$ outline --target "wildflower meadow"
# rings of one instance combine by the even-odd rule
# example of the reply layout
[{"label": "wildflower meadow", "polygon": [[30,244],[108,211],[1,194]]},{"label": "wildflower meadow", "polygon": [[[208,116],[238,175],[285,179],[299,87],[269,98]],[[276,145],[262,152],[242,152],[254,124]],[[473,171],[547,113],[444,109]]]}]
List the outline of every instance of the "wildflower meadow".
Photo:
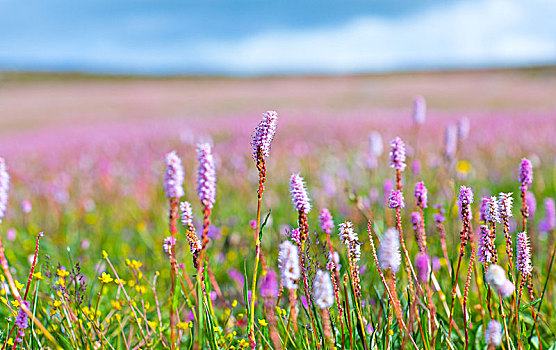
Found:
[{"label": "wildflower meadow", "polygon": [[290,119],[291,109],[242,113],[215,120],[207,118],[186,123],[177,119],[145,123],[122,122],[91,127],[85,132],[77,127],[4,139],[0,144],[0,293],[0,340],[3,349],[507,349],[554,349],[556,337],[556,278],[554,272],[556,213],[556,125],[553,111],[504,113],[471,111],[465,116],[454,113],[428,115],[426,98],[418,96],[402,110],[333,112],[324,116],[313,110]]}]

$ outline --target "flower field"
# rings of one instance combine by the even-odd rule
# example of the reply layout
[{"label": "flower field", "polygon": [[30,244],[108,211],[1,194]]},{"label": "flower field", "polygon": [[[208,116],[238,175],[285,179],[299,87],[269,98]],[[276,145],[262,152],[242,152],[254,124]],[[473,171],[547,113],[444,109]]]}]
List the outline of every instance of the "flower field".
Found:
[{"label": "flower field", "polygon": [[[437,76],[409,88],[397,81],[377,80],[381,85],[396,87],[382,96],[359,80],[329,83],[280,81],[271,86],[272,99],[257,102],[263,82],[238,83],[236,91],[220,81],[206,95],[191,88],[190,102],[178,108],[170,102],[181,97],[172,89],[156,89],[158,94],[171,97],[164,105],[152,90],[137,87],[129,96],[118,95],[122,85],[133,86],[134,82],[115,82],[103,93],[79,82],[69,94],[78,94],[81,99],[63,98],[58,84],[48,93],[41,84],[34,86],[16,85],[6,91],[4,126],[0,125],[0,260],[1,266],[0,341],[3,348],[22,349],[470,349],[551,349],[556,339],[554,254],[556,219],[556,109],[540,81],[525,96],[517,84],[488,96],[454,77],[454,91],[469,93],[458,98],[438,87]],[[372,109],[361,91],[385,103]],[[37,118],[42,111],[53,118]],[[24,103],[37,100],[35,109]],[[71,113],[60,112],[65,104]],[[336,93],[345,97],[331,100]]]}]

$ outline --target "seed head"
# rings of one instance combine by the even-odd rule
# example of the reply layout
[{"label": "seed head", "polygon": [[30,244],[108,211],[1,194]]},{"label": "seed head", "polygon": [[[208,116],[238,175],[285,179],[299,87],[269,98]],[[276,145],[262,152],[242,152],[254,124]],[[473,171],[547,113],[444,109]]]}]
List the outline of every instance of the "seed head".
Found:
[{"label": "seed head", "polygon": [[211,147],[209,143],[202,143],[197,146],[198,163],[199,163],[198,167],[197,188],[198,196],[204,207],[212,208],[215,202],[216,186],[215,167]]},{"label": "seed head", "polygon": [[316,305],[321,309],[327,309],[333,306],[334,303],[333,288],[329,272],[318,270],[315,275],[315,278],[313,284],[313,297]]},{"label": "seed head", "polygon": [[399,171],[404,171],[406,167],[405,160],[406,162],[406,156],[405,145],[401,138],[397,137],[390,142],[391,149],[389,154],[391,162],[391,167]]},{"label": "seed head", "polygon": [[252,140],[251,144],[253,149],[253,158],[256,160],[258,156],[258,151],[260,147],[263,158],[269,157],[270,152],[271,148],[271,144],[275,135],[277,123],[277,113],[274,111],[268,111],[263,114],[263,118],[258,125],[254,132],[252,136]]},{"label": "seed head", "polygon": [[292,202],[296,211],[301,212],[307,214],[311,211],[311,206],[309,198],[307,192],[305,184],[302,177],[297,173],[291,174],[290,185],[290,191]]},{"label": "seed head", "polygon": [[279,253],[278,260],[279,266],[281,273],[282,283],[285,288],[290,290],[298,288],[296,281],[300,278],[300,272],[299,259],[298,248],[293,244],[289,241],[284,241],[279,247]]},{"label": "seed head", "polygon": [[486,275],[486,282],[500,295],[505,298],[509,297],[514,292],[515,288],[514,284],[506,278],[506,274],[503,268],[496,264],[492,264],[489,268]]},{"label": "seed head", "polygon": [[378,253],[378,258],[382,269],[390,269],[395,274],[399,270],[401,263],[400,243],[397,230],[393,228],[388,228],[385,232],[380,242]]},{"label": "seed head", "polygon": [[494,320],[490,320],[487,327],[485,334],[485,343],[490,345],[494,345],[496,347],[500,346],[502,342],[502,329],[501,325],[498,321]]}]

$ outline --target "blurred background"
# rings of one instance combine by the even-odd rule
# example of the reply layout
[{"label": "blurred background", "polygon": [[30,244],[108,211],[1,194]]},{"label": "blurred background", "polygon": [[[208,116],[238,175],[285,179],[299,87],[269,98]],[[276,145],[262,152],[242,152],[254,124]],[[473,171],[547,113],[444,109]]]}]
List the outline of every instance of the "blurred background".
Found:
[{"label": "blurred background", "polygon": [[[167,230],[166,201],[161,187],[165,153],[174,149],[185,160],[186,198],[195,204],[195,143],[208,140],[213,144],[217,164],[218,192],[214,216],[215,236],[248,232],[256,203],[252,199],[258,176],[251,158],[250,136],[265,110],[278,110],[279,126],[269,166],[269,179],[264,206],[273,210],[272,236],[277,241],[284,225],[295,224],[295,214],[284,197],[291,172],[303,172],[317,209],[326,205],[339,218],[361,219],[350,204],[346,189],[358,194],[367,209],[374,205],[381,216],[384,179],[392,175],[387,163],[388,142],[397,135],[405,139],[414,168],[406,181],[429,179],[431,199],[449,203],[453,197],[453,178],[472,185],[480,195],[512,190],[520,157],[527,156],[535,163],[535,190],[538,196],[554,196],[556,109],[556,3],[552,0],[449,0],[245,1],[42,0],[37,2],[0,1],[0,155],[6,159],[13,183],[6,225],[26,240],[25,252],[14,251],[22,261],[33,249],[32,235],[42,229],[49,235],[47,252],[64,260],[67,246],[87,259],[98,259],[101,249],[118,250],[113,237],[122,237],[120,256],[151,257],[153,251],[163,265],[162,242]],[[413,99],[419,94],[426,98],[426,119],[418,124],[412,117]],[[446,157],[451,138],[458,129],[457,153]],[[376,154],[376,142],[368,142],[372,130],[381,133],[381,152]],[[252,245],[242,240],[241,254],[247,256]],[[32,202],[33,212],[19,209],[24,200]],[[367,162],[369,155],[379,158],[372,169]],[[14,245],[20,244],[13,234]]]}]

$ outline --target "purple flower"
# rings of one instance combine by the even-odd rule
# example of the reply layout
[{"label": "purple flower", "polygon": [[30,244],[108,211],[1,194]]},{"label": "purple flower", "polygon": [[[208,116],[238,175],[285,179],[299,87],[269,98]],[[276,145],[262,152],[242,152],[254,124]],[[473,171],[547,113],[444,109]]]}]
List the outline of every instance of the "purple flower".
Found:
[{"label": "purple flower", "polygon": [[291,177],[290,182],[290,190],[292,202],[296,211],[301,212],[307,214],[311,211],[311,206],[303,178],[299,174],[294,173]]},{"label": "purple flower", "polygon": [[319,216],[320,225],[322,230],[330,234],[330,230],[334,227],[333,219],[328,209],[327,208],[323,208]]},{"label": "purple flower", "polygon": [[0,224],[5,216],[5,213],[7,208],[8,196],[9,184],[10,178],[8,173],[6,169],[6,165],[4,159],[0,157]]},{"label": "purple flower", "polygon": [[532,184],[533,178],[533,171],[531,162],[528,159],[524,158],[521,161],[520,165],[519,182],[521,183],[521,187],[519,187],[523,190],[527,190],[528,187]]},{"label": "purple flower", "polygon": [[418,182],[417,184],[416,182],[414,194],[417,201],[417,206],[421,207],[422,208],[427,208],[428,192],[428,191],[423,182]]},{"label": "purple flower", "polygon": [[405,160],[406,162],[406,156],[405,145],[401,138],[397,137],[390,142],[391,149],[389,154],[391,162],[391,167],[399,171],[404,171],[406,167]]},{"label": "purple flower", "polygon": [[263,158],[269,157],[271,146],[272,141],[275,135],[277,123],[277,113],[274,111],[268,111],[263,114],[263,118],[258,125],[254,132],[252,136],[252,140],[251,144],[253,149],[253,158],[256,160],[258,156],[257,152],[260,147],[262,154]]},{"label": "purple flower", "polygon": [[21,202],[21,208],[23,212],[27,214],[31,212],[32,210],[32,205],[30,201],[26,199],[22,201]]},{"label": "purple flower", "polygon": [[502,329],[501,325],[498,321],[494,320],[490,320],[487,327],[485,334],[485,343],[490,345],[494,345],[496,347],[500,346],[502,342]]},{"label": "purple flower", "polygon": [[412,223],[413,227],[415,230],[419,229],[421,222],[421,216],[419,212],[412,212],[410,216],[410,222]]},{"label": "purple flower", "polygon": [[477,256],[479,261],[484,264],[492,261],[494,252],[494,243],[491,239],[491,230],[485,225],[481,225],[480,228],[478,247]]},{"label": "purple flower", "polygon": [[380,265],[382,269],[390,269],[395,274],[399,270],[401,263],[400,243],[398,234],[397,230],[393,228],[388,228],[384,234],[380,242],[378,253],[378,257]]},{"label": "purple flower", "polygon": [[488,221],[486,219],[486,213],[490,201],[490,197],[485,197],[487,196],[483,197],[482,196],[482,200],[479,212],[479,220],[484,222]]},{"label": "purple flower", "polygon": [[471,188],[465,186],[461,186],[460,189],[459,197],[458,198],[458,202],[460,207],[460,211],[462,219],[466,219],[470,221],[472,218],[472,214],[470,206],[473,202],[473,192]]},{"label": "purple flower", "polygon": [[244,276],[241,272],[236,269],[232,268],[229,268],[227,271],[230,278],[238,284],[240,290],[243,289],[244,283]]},{"label": "purple flower", "polygon": [[273,270],[269,270],[263,278],[262,283],[260,287],[261,292],[261,296],[264,298],[277,298],[278,296],[278,286],[276,274]]},{"label": "purple flower", "polygon": [[512,217],[512,206],[513,202],[512,193],[504,193],[500,192],[498,198],[498,206],[500,213],[501,218],[506,220]]},{"label": "purple flower", "polygon": [[529,191],[530,192],[527,192],[525,197],[526,203],[529,209],[529,214],[531,217],[534,216],[535,213],[537,208],[537,204],[536,199],[534,193]]},{"label": "purple flower", "polygon": [[387,205],[390,193],[394,187],[394,182],[390,179],[386,179],[383,183],[384,202],[384,205]]},{"label": "purple flower", "polygon": [[313,297],[316,305],[321,309],[327,309],[333,306],[334,303],[333,288],[331,281],[329,272],[318,270],[315,275],[315,278],[313,284]]},{"label": "purple flower", "polygon": [[289,241],[283,241],[279,247],[279,251],[278,262],[281,273],[282,282],[283,286],[287,289],[297,289],[298,287],[296,282],[300,277],[300,272],[299,259],[298,248],[293,244]]},{"label": "purple flower", "polygon": [[433,220],[434,220],[436,224],[442,224],[445,220],[445,215],[444,217],[445,211],[445,209],[443,208],[441,204],[437,204],[436,203],[435,208],[438,209],[438,213],[433,214]]},{"label": "purple flower", "polygon": [[445,136],[444,140],[445,144],[445,155],[448,159],[452,159],[455,155],[457,150],[457,127],[454,125],[450,125],[446,127],[445,132]]},{"label": "purple flower", "polygon": [[175,237],[171,236],[169,236],[164,239],[163,248],[165,252],[165,253],[170,254],[171,252],[172,247],[174,246],[176,242]]},{"label": "purple flower", "polygon": [[180,203],[180,207],[182,224],[187,227],[192,226],[193,226],[193,222],[192,219],[193,217],[192,212],[192,208],[190,203],[186,201],[184,201]]},{"label": "purple flower", "polygon": [[432,260],[432,267],[433,271],[436,271],[440,270],[441,266],[440,258],[438,257],[433,257]]},{"label": "purple flower", "polygon": [[415,260],[415,265],[417,277],[420,283],[428,283],[430,276],[431,270],[430,257],[425,253],[421,252],[416,255]]},{"label": "purple flower", "polygon": [[541,231],[548,232],[554,230],[556,227],[556,205],[554,199],[550,198],[545,198],[544,203],[545,213],[545,217],[542,221],[540,227]]},{"label": "purple flower", "polygon": [[393,190],[390,195],[389,200],[389,208],[395,209],[396,208],[404,208],[405,206],[403,193],[399,190]]},{"label": "purple flower", "polygon": [[170,199],[175,198],[181,198],[184,194],[183,187],[184,177],[184,173],[181,161],[174,150],[166,155],[166,170],[164,180],[164,188],[166,192],[166,197]]},{"label": "purple flower", "polygon": [[300,245],[301,243],[300,231],[299,228],[294,228],[296,229],[292,229],[290,233],[290,237],[296,244]]},{"label": "purple flower", "polygon": [[415,124],[420,125],[424,123],[425,122],[426,114],[426,100],[421,96],[417,96],[414,98],[413,105],[413,119]]},{"label": "purple flower", "polygon": [[529,239],[526,232],[522,232],[517,234],[517,254],[516,258],[517,268],[521,273],[524,278],[531,275],[532,269],[533,269],[531,259],[531,251],[529,243]]},{"label": "purple flower", "polygon": [[[22,307],[20,307],[15,322],[15,326],[17,326],[19,330],[18,333],[16,340],[15,339],[16,343],[21,343],[25,334],[25,330],[28,326],[28,317],[27,313],[24,312]],[[28,308],[29,308],[29,302],[24,300],[19,300],[19,302],[23,304]]]},{"label": "purple flower", "polygon": [[470,123],[468,118],[467,117],[463,117],[458,121],[457,126],[457,133],[459,140],[463,141],[464,140],[468,137],[470,129]]},{"label": "purple flower", "polygon": [[210,144],[206,143],[202,143],[197,146],[198,163],[199,161],[197,182],[198,186],[197,188],[198,196],[201,202],[205,207],[212,208],[215,202],[216,186],[215,181],[216,183],[214,160],[212,153]]}]

